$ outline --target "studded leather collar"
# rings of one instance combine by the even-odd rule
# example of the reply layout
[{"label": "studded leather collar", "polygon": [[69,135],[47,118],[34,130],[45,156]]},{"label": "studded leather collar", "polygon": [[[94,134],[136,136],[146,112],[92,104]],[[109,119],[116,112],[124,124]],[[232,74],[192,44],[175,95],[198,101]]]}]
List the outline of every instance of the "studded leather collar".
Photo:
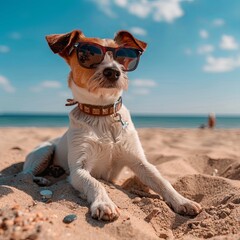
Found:
[{"label": "studded leather collar", "polygon": [[96,116],[100,116],[98,117],[105,116],[113,115],[115,114],[121,109],[122,105],[122,97],[120,97],[115,103],[108,105],[103,106],[99,105],[93,105],[80,103],[71,99],[67,99],[67,103],[64,105],[69,106],[77,104],[78,104],[79,109],[83,112],[89,115]]}]

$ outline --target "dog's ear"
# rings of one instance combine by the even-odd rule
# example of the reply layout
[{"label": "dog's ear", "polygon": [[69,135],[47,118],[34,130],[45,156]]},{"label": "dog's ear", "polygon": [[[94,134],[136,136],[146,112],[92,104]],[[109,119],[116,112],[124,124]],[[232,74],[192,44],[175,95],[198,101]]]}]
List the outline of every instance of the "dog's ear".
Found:
[{"label": "dog's ear", "polygon": [[69,50],[77,41],[80,37],[84,37],[84,35],[81,31],[77,30],[72,31],[72,32],[64,34],[57,34],[47,35],[46,38],[47,41],[49,46],[54,53],[58,53],[60,56],[65,57]]},{"label": "dog's ear", "polygon": [[146,49],[147,45],[148,44],[144,42],[137,39],[130,33],[126,31],[119,31],[115,36],[114,41],[119,45],[128,46],[139,49],[143,51]]}]

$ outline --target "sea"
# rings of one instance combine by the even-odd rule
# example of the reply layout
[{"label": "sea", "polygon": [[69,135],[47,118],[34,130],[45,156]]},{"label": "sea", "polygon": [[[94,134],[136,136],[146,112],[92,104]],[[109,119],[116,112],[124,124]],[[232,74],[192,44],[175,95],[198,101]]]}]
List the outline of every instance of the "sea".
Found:
[{"label": "sea", "polygon": [[[159,116],[151,115],[133,115],[132,117],[135,127],[140,128],[199,128],[200,126],[207,125],[208,116],[184,115],[157,115]],[[67,127],[69,124],[69,120],[67,115],[63,114],[0,114],[0,127]],[[240,116],[222,116],[216,116],[216,128],[226,128],[228,129],[235,128],[233,129],[240,128]]]}]

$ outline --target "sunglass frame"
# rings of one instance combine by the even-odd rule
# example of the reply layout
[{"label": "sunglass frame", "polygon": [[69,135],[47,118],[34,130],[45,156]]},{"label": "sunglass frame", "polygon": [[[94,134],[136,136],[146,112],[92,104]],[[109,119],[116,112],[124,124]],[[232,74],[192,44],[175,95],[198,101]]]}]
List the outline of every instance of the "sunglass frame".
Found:
[{"label": "sunglass frame", "polygon": [[74,44],[72,48],[71,48],[69,52],[69,56],[71,55],[74,49],[76,49],[76,51],[78,59],[79,64],[83,67],[88,69],[92,69],[97,67],[98,66],[92,67],[87,67],[81,63],[81,62],[78,56],[78,52],[80,48],[83,44],[89,44],[100,48],[103,54],[102,59],[97,65],[99,65],[104,59],[106,53],[110,51],[111,52],[113,53],[113,59],[116,60],[116,53],[121,49],[127,49],[135,51],[137,56],[137,60],[135,65],[134,68],[130,69],[131,70],[125,69],[122,70],[127,71],[133,71],[137,68],[139,61],[141,54],[142,56],[143,51],[140,50],[135,48],[129,47],[115,47],[117,48],[103,46],[99,44],[92,42],[86,42],[82,41],[84,42],[78,42]]}]

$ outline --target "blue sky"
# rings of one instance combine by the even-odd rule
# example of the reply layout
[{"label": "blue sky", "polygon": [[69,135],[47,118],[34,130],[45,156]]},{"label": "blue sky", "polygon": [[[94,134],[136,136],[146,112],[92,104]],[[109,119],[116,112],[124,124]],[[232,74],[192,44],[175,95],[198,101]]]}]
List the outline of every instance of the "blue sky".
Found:
[{"label": "blue sky", "polygon": [[81,29],[85,35],[91,37],[112,38],[115,32],[123,29],[131,31],[136,37],[147,42],[149,46],[141,59],[138,68],[129,74],[130,83],[128,91],[124,93],[123,101],[134,114],[207,114],[211,112],[218,114],[240,114],[240,0],[92,0],[44,0],[40,1],[26,0],[13,0],[0,2],[0,113],[17,112],[66,113],[71,109],[64,107],[65,99],[71,97],[71,93],[68,89],[66,80],[69,70],[63,59],[51,52],[45,40],[45,35],[69,32],[74,29]]}]

